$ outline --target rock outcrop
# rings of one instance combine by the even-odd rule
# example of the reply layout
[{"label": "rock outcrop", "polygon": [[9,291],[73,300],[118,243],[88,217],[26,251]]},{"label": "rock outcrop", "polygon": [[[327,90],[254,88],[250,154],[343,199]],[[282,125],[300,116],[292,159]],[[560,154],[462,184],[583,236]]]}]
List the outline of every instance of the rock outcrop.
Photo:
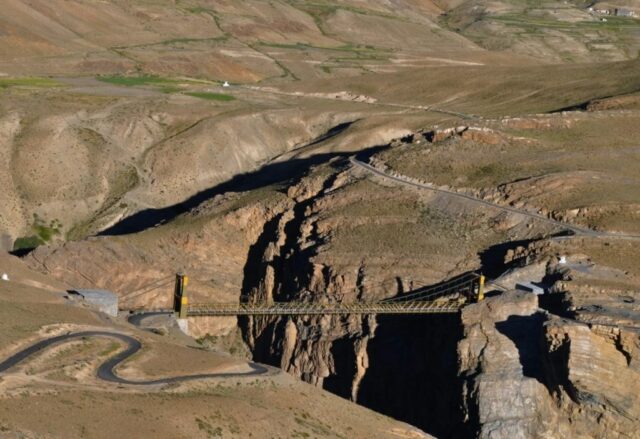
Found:
[{"label": "rock outcrop", "polygon": [[585,438],[638,437],[637,427],[640,422],[640,404],[637,399],[639,376],[638,357],[640,337],[637,330],[586,324],[553,316],[540,309],[536,296],[526,293],[510,292],[469,307],[463,311],[464,338],[458,345],[460,374],[464,381],[463,387],[465,422],[469,434],[476,432],[480,438],[537,438],[560,437]]},{"label": "rock outcrop", "polygon": [[461,315],[465,338],[458,345],[460,374],[464,379],[464,407],[466,423],[483,438],[514,438],[553,437],[568,432],[553,407],[553,400],[541,378],[539,343],[542,335],[542,326],[546,316],[538,310],[537,297],[531,294],[509,293],[466,308]]}]

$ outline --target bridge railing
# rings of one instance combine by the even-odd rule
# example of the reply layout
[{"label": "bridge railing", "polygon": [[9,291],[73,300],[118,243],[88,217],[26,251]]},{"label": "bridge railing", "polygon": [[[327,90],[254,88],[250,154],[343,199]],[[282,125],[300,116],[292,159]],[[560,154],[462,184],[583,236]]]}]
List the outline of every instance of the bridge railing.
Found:
[{"label": "bridge railing", "polygon": [[457,312],[465,301],[465,299],[456,300],[412,301],[383,303],[379,302],[324,303],[310,302],[281,302],[248,304],[244,303],[221,303],[189,304],[187,311],[187,316],[207,316],[268,315],[333,315],[356,314],[417,314],[440,313],[452,313]]},{"label": "bridge railing", "polygon": [[440,297],[458,293],[464,295],[469,299],[475,298],[473,296],[479,294],[481,288],[482,276],[474,272],[469,272],[452,278],[434,285],[417,288],[402,295],[380,301],[383,303],[433,300]]},{"label": "bridge railing", "polygon": [[176,275],[176,284],[174,298],[174,310],[180,319],[192,316],[284,315],[323,315],[366,314],[417,314],[457,312],[467,301],[474,301],[483,297],[483,289],[484,277],[475,273],[466,273],[435,285],[419,288],[403,295],[375,302],[304,302],[300,301],[251,303],[242,301],[230,303],[200,303],[190,304],[186,295],[187,277],[181,274]]}]

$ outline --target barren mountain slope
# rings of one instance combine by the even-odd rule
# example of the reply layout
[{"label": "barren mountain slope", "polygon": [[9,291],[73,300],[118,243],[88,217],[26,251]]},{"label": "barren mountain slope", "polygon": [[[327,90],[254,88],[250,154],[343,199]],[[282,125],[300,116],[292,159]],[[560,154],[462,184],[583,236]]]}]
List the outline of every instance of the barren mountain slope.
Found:
[{"label": "barren mountain slope", "polygon": [[394,71],[407,67],[479,59],[490,51],[508,51],[511,55],[534,57],[545,62],[611,61],[635,58],[638,48],[636,18],[612,17],[607,23],[588,11],[585,4],[550,1],[534,5],[519,1],[501,2],[472,1],[442,2],[407,0],[396,2],[374,1],[311,2],[304,0],[265,2],[256,0],[237,2],[206,0],[161,1],[140,3],[115,0],[97,3],[86,0],[61,1],[8,0],[0,13],[0,72],[12,74],[93,74],[138,71],[149,73],[193,76],[244,82],[283,78],[287,80],[360,74],[364,71]]},{"label": "barren mountain slope", "polygon": [[[635,205],[633,159],[620,162],[619,157],[636,154],[627,130],[637,115],[632,110],[507,118],[477,122],[475,126],[420,131],[397,141],[369,159],[379,170],[427,185],[423,190],[372,174],[342,157],[312,169],[305,177],[280,185],[216,198],[162,226],[126,237],[105,237],[55,248],[39,248],[27,258],[29,264],[55,277],[84,286],[96,285],[118,291],[125,306],[168,306],[171,296],[170,285],[148,291],[143,286],[181,269],[192,274],[192,301],[233,301],[242,296],[258,301],[271,300],[356,301],[392,297],[470,270],[481,269],[494,276],[509,268],[532,263],[522,280],[549,281],[568,302],[560,308],[563,314],[579,310],[578,321],[622,325],[638,322],[635,304],[638,259],[624,237],[545,239],[565,227],[500,209],[500,205],[558,218],[580,227],[636,233]],[[506,432],[529,431],[525,419],[510,430],[507,414],[476,417],[471,406],[466,422],[458,405],[491,406],[494,393],[466,395],[458,372],[456,347],[466,329],[455,317],[329,317],[263,319],[190,319],[193,334],[232,337],[239,328],[255,359],[271,363],[318,386],[419,426],[442,438],[497,425]],[[588,431],[598,412],[604,414],[622,435],[632,426],[617,415],[615,403],[593,411],[587,398],[579,398],[556,413],[551,399],[533,408],[573,423],[576,432]],[[572,263],[592,259],[600,267],[586,279],[577,272],[554,272],[559,254],[568,255]],[[428,184],[494,203],[496,207],[430,190]],[[530,167],[535,166],[535,183],[523,184]],[[621,272],[610,277],[619,261],[627,261]],[[609,127],[606,138],[599,137],[601,123]],[[545,160],[553,160],[553,170],[544,167]],[[514,378],[513,388],[528,384]],[[611,258],[618,252],[627,252],[618,261]],[[590,414],[578,415],[585,406]],[[618,300],[619,293],[632,299]],[[470,379],[467,386],[481,385]],[[621,402],[631,397],[623,392]],[[559,151],[554,159],[548,151]]]},{"label": "barren mountain slope", "polygon": [[[435,50],[439,46],[456,40],[457,48],[475,50],[475,45],[437,26],[432,21],[437,10],[430,2],[405,1],[391,5],[386,2],[366,2],[314,3],[305,1],[241,2],[194,0],[175,2],[165,0],[147,3],[135,3],[116,0],[98,3],[82,0],[45,2],[41,1],[9,0],[0,13],[2,47],[0,72],[17,73],[52,73],[57,74],[122,72],[137,69],[150,73],[177,74],[251,82],[269,77],[283,76],[288,77],[321,76],[333,68],[347,73],[365,68],[364,62],[375,62],[378,57],[394,56],[398,53],[417,54]],[[389,38],[379,39],[379,33],[368,32],[371,24],[388,29]],[[319,65],[298,56],[300,50],[311,50]],[[409,36],[422,44],[407,44],[403,41]]]},{"label": "barren mountain slope", "polygon": [[[124,348],[123,344],[107,338],[86,337],[47,349],[4,372],[0,384],[0,412],[2,435],[9,438],[76,437],[99,438],[151,436],[161,438],[190,437],[196,438],[219,437],[239,438],[254,437],[280,437],[320,435],[333,438],[428,438],[417,429],[382,416],[292,379],[274,370],[263,376],[206,379],[167,386],[118,385],[97,379],[95,368]],[[143,350],[117,370],[118,375],[135,380],[155,379],[196,373],[247,372],[247,362],[219,352],[208,351],[172,329],[156,334],[136,328],[122,319],[115,319],[69,303],[63,296],[64,286],[53,279],[31,271],[16,258],[0,255],[0,265],[11,274],[11,280],[0,283],[2,310],[0,346],[2,359],[39,340],[71,332],[95,330],[128,334],[142,342]]]},{"label": "barren mountain slope", "polygon": [[[2,177],[4,190],[0,196],[7,207],[0,212],[0,233],[9,243],[4,245],[7,250],[18,240],[16,247],[27,247],[42,242],[82,238],[105,229],[122,218],[147,209],[158,209],[178,204],[239,174],[251,171],[285,153],[314,142],[335,126],[355,122],[349,129],[351,137],[360,135],[361,145],[382,143],[435,117],[425,113],[399,120],[401,110],[354,103],[298,99],[290,104],[285,97],[249,94],[241,99],[225,102],[213,102],[181,94],[168,94],[149,89],[140,89],[140,95],[120,95],[118,86],[107,86],[87,95],[85,86],[66,88],[35,89],[12,87],[3,92],[0,104],[2,131],[0,139],[0,153],[4,157]],[[348,143],[334,149],[354,149]]]},{"label": "barren mountain slope", "polygon": [[[117,371],[137,378],[248,368],[245,361],[205,350],[211,347],[273,365],[316,388],[282,375],[141,390],[110,387],[96,378],[96,367],[120,347],[101,340],[78,340],[38,355],[0,380],[0,429],[20,437],[125,437],[138,425],[144,435],[203,437],[425,437],[424,433],[322,393],[318,387],[443,438],[581,437],[636,437],[640,420],[637,392],[640,315],[640,257],[640,176],[639,20],[602,14],[583,1],[385,0],[362,1],[105,0],[7,0],[0,13],[0,250],[18,249],[24,260],[0,255],[0,270],[12,279],[0,283],[5,318],[0,340],[5,357],[38,338],[67,331],[99,328],[124,331],[142,340],[145,348]],[[112,289],[123,311],[172,307],[174,275],[187,272],[189,303],[299,301],[320,303],[373,301],[394,297],[464,274],[487,274],[487,302],[474,304],[460,294],[440,300],[469,306],[449,315],[348,315],[252,317],[190,317],[182,324],[199,343],[196,350],[174,325],[146,331],[72,305],[60,291],[78,287]],[[543,297],[504,292],[524,282],[548,291]],[[79,413],[72,420],[58,413],[60,402]]]},{"label": "barren mountain slope", "polygon": [[[353,80],[338,87],[330,82],[312,83],[279,91],[270,88],[232,89],[233,101],[212,101],[197,98],[198,93],[211,93],[199,83],[179,82],[179,92],[164,93],[150,84],[133,87],[72,81],[65,87],[8,86],[2,98],[3,124],[2,151],[5,156],[6,202],[12,208],[2,212],[3,232],[8,242],[27,237],[17,247],[25,247],[43,241],[80,238],[108,227],[120,219],[146,209],[156,209],[175,205],[236,175],[251,170],[291,150],[310,144],[302,150],[307,156],[322,151],[350,151],[387,142],[394,136],[433,122],[456,124],[452,120],[471,117],[467,113],[488,115],[558,109],[608,95],[620,95],[638,90],[637,75],[633,75],[637,62],[603,64],[599,71],[609,72],[606,82],[582,66],[557,66],[552,85],[545,69],[534,67],[442,67],[406,73],[402,82],[392,75],[377,75],[365,83]],[[355,121],[330,135],[335,137],[320,143],[314,141],[334,127]],[[474,78],[462,83],[456,80],[474,72]],[[358,96],[370,94],[378,101],[365,101]],[[499,78],[512,77],[508,88]],[[359,94],[334,94],[347,89]]]},{"label": "barren mountain slope", "polygon": [[[637,91],[637,62],[602,64],[596,69],[582,65],[554,66],[554,76],[529,57],[484,50],[454,32],[443,30],[437,23],[441,11],[459,6],[416,1],[315,3],[306,1],[248,2],[198,1],[130,3],[121,1],[95,2],[80,0],[54,2],[10,0],[0,12],[2,51],[0,55],[0,153],[4,157],[3,196],[7,208],[0,213],[0,245],[5,249],[33,247],[44,242],[81,238],[108,228],[122,218],[147,210],[151,217],[159,210],[193,199],[182,211],[197,204],[220,182],[253,169],[299,146],[307,157],[318,150],[315,139],[344,123],[353,122],[341,140],[323,144],[323,151],[345,151],[385,143],[402,132],[437,119],[554,110],[593,99]],[[257,87],[218,88],[221,81],[260,82]],[[56,79],[32,78],[34,74],[60,74]]]},{"label": "barren mountain slope", "polygon": [[[340,87],[353,93],[371,96],[383,102],[422,106],[436,110],[450,111],[462,117],[502,117],[555,111],[579,105],[597,98],[605,98],[637,92],[640,88],[640,82],[636,73],[640,65],[640,60],[597,64],[562,64],[551,66],[527,63],[515,65],[494,63],[478,66],[444,66],[387,74],[367,74],[358,78],[346,78]],[[330,92],[337,88],[332,80],[316,80],[300,84],[292,84],[282,87],[287,90],[296,90]]]},{"label": "barren mountain slope", "polygon": [[[441,18],[440,23],[443,27],[455,31],[484,48],[494,51],[507,51],[526,55],[554,62],[612,61],[636,58],[639,47],[638,38],[638,17],[615,16],[615,6],[582,1],[528,1],[514,0],[502,1],[468,0],[454,3]],[[600,10],[610,8],[612,13],[601,14]]]}]

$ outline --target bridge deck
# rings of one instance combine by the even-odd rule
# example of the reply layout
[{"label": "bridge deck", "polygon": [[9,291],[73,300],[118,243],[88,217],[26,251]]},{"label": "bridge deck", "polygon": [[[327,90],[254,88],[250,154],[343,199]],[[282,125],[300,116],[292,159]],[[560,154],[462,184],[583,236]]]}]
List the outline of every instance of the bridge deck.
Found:
[{"label": "bridge deck", "polygon": [[284,302],[248,304],[240,303],[213,303],[189,305],[187,316],[209,316],[264,315],[333,315],[356,314],[423,314],[446,313],[457,313],[464,304],[464,300],[456,301],[414,301],[383,303],[378,302],[372,303],[363,302],[322,304],[318,303]]},{"label": "bridge deck", "polygon": [[[236,316],[240,315],[255,316],[300,315],[397,314],[428,314],[457,313],[469,301],[475,301],[482,297],[484,277],[472,272],[460,275],[435,285],[419,287],[399,296],[374,302],[327,303],[292,301],[288,302],[254,303],[245,302],[225,303],[200,303],[190,304],[184,290],[186,283],[186,276],[180,274],[176,275],[176,286],[174,296],[174,306],[172,310],[152,310],[156,312],[175,311],[180,318],[203,316]],[[146,309],[147,313],[153,311]]]}]

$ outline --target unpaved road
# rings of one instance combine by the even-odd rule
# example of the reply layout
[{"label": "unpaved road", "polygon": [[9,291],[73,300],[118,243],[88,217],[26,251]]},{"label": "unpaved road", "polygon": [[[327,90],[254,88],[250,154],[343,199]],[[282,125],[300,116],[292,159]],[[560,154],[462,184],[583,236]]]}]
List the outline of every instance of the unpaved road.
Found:
[{"label": "unpaved road", "polygon": [[282,95],[297,98],[321,99],[356,103],[373,106],[398,108],[407,110],[426,111],[444,114],[457,117],[463,119],[478,119],[479,116],[471,114],[448,110],[436,107],[432,105],[416,105],[387,102],[351,99],[339,97],[331,93],[318,93],[288,92],[268,87],[235,85],[234,88],[242,89],[254,92],[277,95]]},{"label": "unpaved road", "polygon": [[[411,180],[407,177],[392,175],[385,172],[369,164],[359,160],[355,157],[351,157],[350,160],[353,165],[364,169],[378,176],[411,186],[450,196],[459,198],[511,213],[522,215],[526,217],[541,221],[570,231],[577,235],[591,237],[597,237],[627,239],[631,239],[636,240],[640,239],[640,235],[627,234],[621,233],[599,231],[552,219],[540,214],[517,208],[503,205],[484,200],[470,195],[454,191],[416,182]],[[568,239],[572,237],[559,237],[553,239]]]},{"label": "unpaved road", "polygon": [[21,362],[47,348],[73,339],[89,337],[103,337],[112,338],[127,344],[127,348],[111,357],[100,365],[97,370],[97,376],[102,380],[118,384],[133,385],[163,385],[210,378],[227,378],[263,375],[269,372],[268,368],[255,363],[248,363],[252,370],[247,372],[230,372],[187,375],[151,380],[134,381],[119,377],[114,371],[116,367],[140,350],[142,345],[136,338],[121,333],[105,331],[84,331],[57,336],[40,341],[16,353],[0,363],[0,374],[4,373]]}]

